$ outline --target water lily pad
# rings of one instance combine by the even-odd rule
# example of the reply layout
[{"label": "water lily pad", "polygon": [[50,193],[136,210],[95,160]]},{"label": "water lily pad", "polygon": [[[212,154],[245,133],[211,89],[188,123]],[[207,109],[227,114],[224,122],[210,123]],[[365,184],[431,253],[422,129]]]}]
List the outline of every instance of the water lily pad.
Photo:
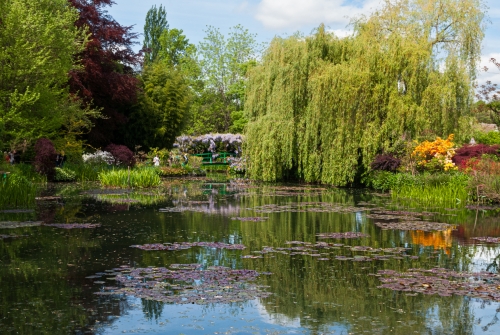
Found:
[{"label": "water lily pad", "polygon": [[39,226],[43,224],[43,221],[26,221],[22,222],[16,221],[1,221],[0,224],[0,229],[19,228]]},{"label": "water lily pad", "polygon": [[89,229],[96,228],[101,226],[101,224],[80,223],[79,223],[74,223],[70,224],[45,224],[45,226],[58,228],[65,229]]}]

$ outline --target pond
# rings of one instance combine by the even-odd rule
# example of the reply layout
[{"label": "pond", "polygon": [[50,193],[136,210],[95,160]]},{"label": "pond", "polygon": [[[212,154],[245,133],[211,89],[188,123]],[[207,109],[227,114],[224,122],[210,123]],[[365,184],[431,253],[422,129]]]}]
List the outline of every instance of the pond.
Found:
[{"label": "pond", "polygon": [[212,182],[201,180],[173,180],[157,191],[102,190],[91,186],[53,185],[46,189],[34,208],[0,212],[0,333],[6,334],[390,334],[500,334],[500,279],[497,275],[500,258],[499,240],[491,238],[500,236],[499,210],[485,208],[467,209],[453,203],[447,206],[424,205],[411,201],[395,201],[388,196],[367,191],[303,185],[260,185],[242,181]]}]

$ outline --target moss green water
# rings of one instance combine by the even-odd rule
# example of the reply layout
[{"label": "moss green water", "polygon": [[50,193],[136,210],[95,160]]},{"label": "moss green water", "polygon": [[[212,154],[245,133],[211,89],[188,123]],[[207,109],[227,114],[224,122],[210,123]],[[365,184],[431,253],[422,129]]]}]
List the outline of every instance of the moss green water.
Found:
[{"label": "moss green water", "polygon": [[[19,213],[0,212],[0,222],[43,221],[47,223],[100,223],[101,227],[90,229],[60,229],[43,225],[0,229],[0,235],[9,235],[0,240],[0,333],[5,334],[105,334],[141,333],[152,334],[387,334],[494,334],[500,332],[496,311],[500,303],[475,297],[426,295],[380,288],[380,279],[372,275],[383,269],[405,271],[411,268],[431,269],[441,267],[458,271],[497,270],[500,251],[497,244],[482,244],[470,238],[476,236],[500,237],[500,226],[497,211],[419,207],[413,203],[411,209],[387,197],[359,191],[289,185],[282,187],[227,183],[175,182],[156,192],[124,192],[110,196],[111,191],[61,188],[43,193],[63,196],[60,200],[37,202],[35,211]],[[251,301],[202,305],[166,303],[122,295],[95,295],[107,287],[120,285],[101,274],[123,265],[134,267],[163,267],[186,263],[225,266],[235,269],[247,269],[269,274],[259,276],[256,283],[272,295]],[[437,232],[382,230],[368,214],[382,209],[394,211],[429,212],[424,220],[454,224],[457,228]],[[340,243],[344,246],[321,251],[328,260],[321,260],[309,254],[259,253],[266,247],[291,247],[289,241]],[[146,251],[129,247],[133,245],[177,242],[218,242],[246,245],[244,251],[198,247],[173,251]],[[405,246],[407,256],[362,262],[339,260],[335,256],[358,256],[370,254],[345,247],[364,246],[383,249]],[[359,232],[370,236],[357,239],[321,240],[316,234],[328,232]],[[235,217],[256,217],[264,221],[239,221]]]}]

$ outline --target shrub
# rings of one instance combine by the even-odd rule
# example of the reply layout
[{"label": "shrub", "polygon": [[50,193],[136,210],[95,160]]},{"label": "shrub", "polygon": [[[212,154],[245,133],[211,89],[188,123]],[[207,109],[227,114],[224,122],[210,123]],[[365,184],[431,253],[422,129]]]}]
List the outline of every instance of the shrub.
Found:
[{"label": "shrub", "polygon": [[229,159],[228,157],[229,167],[229,173],[233,175],[238,175],[245,174],[247,169],[247,162],[246,157],[240,157],[234,158],[236,157],[230,157]]},{"label": "shrub", "polygon": [[381,154],[376,156],[374,160],[371,164],[371,168],[374,170],[396,172],[398,168],[399,168],[401,164],[401,160],[389,154]]},{"label": "shrub", "polygon": [[448,171],[457,169],[452,159],[455,154],[454,147],[453,149],[454,143],[452,142],[454,135],[451,133],[445,141],[438,136],[434,142],[426,141],[419,144],[413,151],[412,156],[416,158],[418,167],[425,170],[432,170],[437,171],[441,170]]},{"label": "shrub", "polygon": [[494,160],[483,156],[483,158],[479,160],[470,159],[470,161],[474,160],[474,168],[471,174],[469,185],[470,192],[478,198],[475,200],[487,200],[493,202],[500,202],[500,162]]},{"label": "shrub", "polygon": [[472,158],[480,158],[483,154],[487,154],[498,155],[499,145],[493,145],[493,146],[482,144],[478,144],[474,145],[465,145],[457,150],[456,151],[454,156],[452,159],[454,163],[458,166],[463,169],[467,167],[467,162]]},{"label": "shrub", "polygon": [[476,134],[475,141],[478,143],[489,145],[500,145],[500,132],[496,131],[492,131],[485,133],[483,132]]},{"label": "shrub", "polygon": [[216,152],[232,152],[238,155],[241,154],[242,150],[243,136],[239,134],[205,134],[197,137],[184,135],[176,138],[176,142],[173,144],[174,148],[178,148],[181,152],[195,154],[209,152],[215,153]]},{"label": "shrub", "polygon": [[188,174],[188,172],[185,168],[179,167],[163,167],[159,169],[161,177],[166,177],[183,176]]},{"label": "shrub", "polygon": [[135,160],[134,153],[127,147],[123,145],[110,144],[104,149],[107,151],[111,153],[115,160],[115,164],[118,165],[123,165],[127,166],[132,167],[134,166],[136,162]]},{"label": "shrub", "polygon": [[55,169],[55,173],[54,180],[57,181],[68,182],[76,180],[76,173],[73,171],[67,168],[60,168],[56,167]]},{"label": "shrub", "polygon": [[110,152],[98,150],[93,154],[83,154],[82,157],[84,163],[94,165],[103,165],[105,164],[110,165],[114,164],[115,160],[113,156]]},{"label": "shrub", "polygon": [[35,144],[35,167],[37,172],[46,176],[48,180],[53,180],[55,174],[56,158],[57,154],[54,146],[52,142],[48,139],[44,138],[39,138]]}]

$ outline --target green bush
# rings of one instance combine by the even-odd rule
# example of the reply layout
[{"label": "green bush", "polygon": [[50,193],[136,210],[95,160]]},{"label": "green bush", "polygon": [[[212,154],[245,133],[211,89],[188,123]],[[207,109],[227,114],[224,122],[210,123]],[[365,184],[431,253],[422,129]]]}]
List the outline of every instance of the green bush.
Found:
[{"label": "green bush", "polygon": [[76,173],[73,171],[67,168],[62,168],[56,167],[55,170],[55,175],[54,179],[55,181],[68,182],[75,181],[76,179]]},{"label": "green bush", "polygon": [[496,131],[491,131],[486,133],[482,132],[477,133],[475,139],[477,143],[480,143],[488,145],[500,145],[500,132]]},{"label": "green bush", "polygon": [[99,172],[98,179],[104,187],[139,188],[157,187],[162,183],[159,175],[159,170],[154,168],[142,168],[138,169],[116,169]]},{"label": "green bush", "polygon": [[163,167],[159,169],[159,172],[162,177],[167,177],[184,176],[188,174],[189,172],[186,168],[182,167]]}]

